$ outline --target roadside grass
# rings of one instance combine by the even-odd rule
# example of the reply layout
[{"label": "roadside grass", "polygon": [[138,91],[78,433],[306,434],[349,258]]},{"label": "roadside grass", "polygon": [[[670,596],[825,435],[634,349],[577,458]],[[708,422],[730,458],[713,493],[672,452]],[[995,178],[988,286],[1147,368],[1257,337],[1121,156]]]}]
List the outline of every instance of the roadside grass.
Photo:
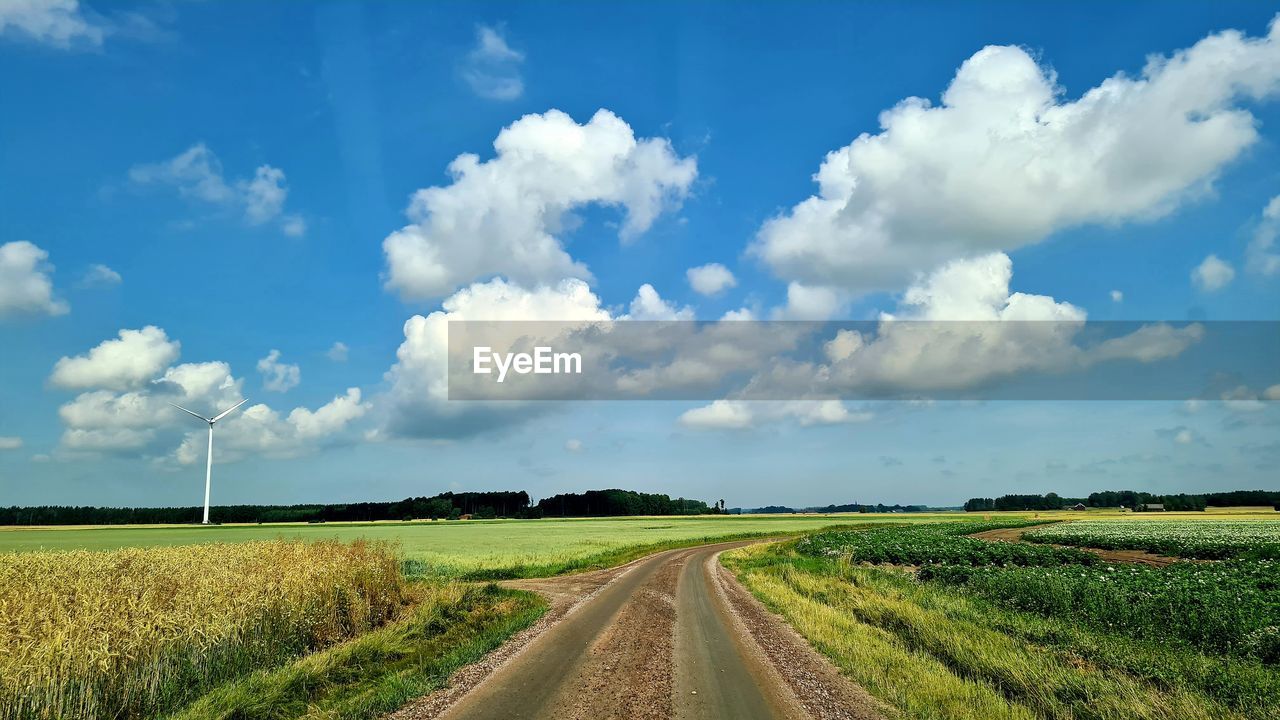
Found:
[{"label": "roadside grass", "polygon": [[290,720],[300,718],[331,720],[358,720],[377,717],[444,686],[451,672],[484,656],[513,634],[535,622],[546,611],[546,603],[535,594],[487,585],[453,583],[414,583],[418,603],[408,618],[279,668],[259,671],[212,691],[178,713],[169,716],[169,720]]},{"label": "roadside grass", "polygon": [[[800,555],[793,542],[745,548],[723,555],[724,562],[765,605],[782,616],[856,682],[909,717],[984,720],[988,718],[1258,718],[1274,717],[1276,673],[1259,665],[1144,647],[1134,641],[1117,642],[1035,616],[1011,613],[961,593],[921,582],[898,570],[858,566],[841,559]],[[1226,668],[1226,680],[1248,686],[1212,687],[1213,672]],[[1179,661],[1163,667],[1149,666],[1172,657]]]}]

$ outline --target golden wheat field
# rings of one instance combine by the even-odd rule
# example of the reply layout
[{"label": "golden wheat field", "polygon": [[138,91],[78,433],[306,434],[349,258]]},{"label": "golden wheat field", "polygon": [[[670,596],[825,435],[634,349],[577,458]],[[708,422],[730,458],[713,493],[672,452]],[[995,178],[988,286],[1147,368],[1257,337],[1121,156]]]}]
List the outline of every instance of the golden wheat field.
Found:
[{"label": "golden wheat field", "polygon": [[408,598],[395,549],[385,544],[278,541],[90,552],[42,552],[0,554],[0,718],[114,718],[148,716],[174,709],[218,683],[354,636],[397,616]]}]

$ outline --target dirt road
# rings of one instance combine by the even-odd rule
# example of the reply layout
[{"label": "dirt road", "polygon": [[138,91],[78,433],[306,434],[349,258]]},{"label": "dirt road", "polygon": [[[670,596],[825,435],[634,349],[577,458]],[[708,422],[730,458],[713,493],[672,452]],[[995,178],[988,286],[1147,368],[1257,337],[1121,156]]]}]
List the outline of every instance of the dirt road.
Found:
[{"label": "dirt road", "polygon": [[414,703],[391,716],[396,720],[497,720],[551,718],[558,720],[766,720],[789,718],[837,720],[881,718],[874,699],[846,680],[799,636],[750,596],[718,563],[718,553],[747,543],[731,542],[663,552],[613,570],[576,576],[510,583],[546,594],[553,606],[544,622],[511,640],[491,658],[451,678],[451,687]]},{"label": "dirt road", "polygon": [[[1182,558],[1164,556],[1140,550],[1112,550],[1084,547],[1078,547],[1077,549],[1094,554],[1109,562],[1141,564],[1156,567],[1163,567],[1180,561]],[[1026,542],[1023,537],[1025,533],[1034,528],[1002,528],[973,534],[971,537],[996,542]],[[1062,544],[1055,547],[1069,547]]]}]

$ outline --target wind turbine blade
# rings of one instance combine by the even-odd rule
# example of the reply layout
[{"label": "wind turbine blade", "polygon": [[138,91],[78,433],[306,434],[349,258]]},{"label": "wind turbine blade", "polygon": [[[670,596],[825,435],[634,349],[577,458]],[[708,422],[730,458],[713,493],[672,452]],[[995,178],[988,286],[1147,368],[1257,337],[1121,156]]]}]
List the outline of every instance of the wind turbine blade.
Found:
[{"label": "wind turbine blade", "polygon": [[194,412],[176,404],[172,403],[167,403],[172,406],[206,422],[211,422],[211,420]]},{"label": "wind turbine blade", "polygon": [[249,399],[245,398],[235,405],[214,417],[208,422],[216,422],[224,417],[245,403]]}]

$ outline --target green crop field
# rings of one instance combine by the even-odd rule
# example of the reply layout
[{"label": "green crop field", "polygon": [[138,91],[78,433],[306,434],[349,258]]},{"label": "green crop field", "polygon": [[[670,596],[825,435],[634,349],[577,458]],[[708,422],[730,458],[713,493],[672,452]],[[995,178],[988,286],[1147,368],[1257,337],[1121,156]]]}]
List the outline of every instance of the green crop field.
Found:
[{"label": "green crop field", "polygon": [[296,538],[306,540],[333,539],[345,541],[360,539],[397,543],[404,556],[429,575],[484,574],[487,578],[514,575],[547,575],[588,565],[613,564],[619,553],[636,548],[752,534],[782,534],[811,531],[838,524],[869,522],[916,522],[928,519],[965,519],[961,513],[946,514],[731,516],[663,517],[587,519],[428,521],[409,522],[261,525],[58,528],[11,529],[0,531],[0,552],[15,551],[87,549],[94,550]]},{"label": "green crop field", "polygon": [[[0,683],[1,718],[82,717],[147,717],[160,710],[190,720],[230,717],[374,718],[444,684],[450,671],[477,659],[538,618],[547,605],[533,594],[472,581],[550,575],[616,565],[655,550],[737,537],[795,537],[727,553],[724,562],[758,596],[858,683],[906,718],[1274,718],[1280,689],[1280,565],[1270,556],[1280,525],[1278,513],[1131,515],[1067,512],[729,516],[197,526],[60,527],[0,529],[0,615],[22,621],[0,630],[0,651],[39,674],[8,674],[27,683]],[[320,561],[369,547],[394,559],[398,581],[380,585],[340,575],[358,566]],[[1117,564],[1086,550],[1093,547],[1155,550],[1199,559],[1156,568]],[[327,618],[330,595],[302,596],[310,585],[326,589],[347,612],[330,633],[294,605]],[[1026,532],[1032,542],[994,542],[967,536],[1002,527]],[[272,584],[292,582],[293,594],[268,590],[246,599],[245,590]],[[50,607],[76,622],[50,632]],[[199,570],[213,558],[239,558],[219,565],[217,580]],[[313,563],[288,560],[305,552],[321,553]],[[188,663],[193,653],[218,660]],[[83,613],[77,601],[103,610]]]},{"label": "green crop field", "polygon": [[[984,718],[1275,718],[1280,714],[1280,563],[1274,557],[1280,517],[1269,511],[1230,517],[1188,513],[1100,518],[1035,526],[1025,520],[997,513],[994,521],[857,527],[824,531],[780,544],[748,547],[725,555],[725,562],[757,597],[782,616],[858,683],[907,717]],[[1144,549],[1191,558],[1160,568],[1114,562],[1113,557],[1055,545],[1108,549]],[[965,535],[999,527],[1024,529],[1033,543],[986,542]]]}]

